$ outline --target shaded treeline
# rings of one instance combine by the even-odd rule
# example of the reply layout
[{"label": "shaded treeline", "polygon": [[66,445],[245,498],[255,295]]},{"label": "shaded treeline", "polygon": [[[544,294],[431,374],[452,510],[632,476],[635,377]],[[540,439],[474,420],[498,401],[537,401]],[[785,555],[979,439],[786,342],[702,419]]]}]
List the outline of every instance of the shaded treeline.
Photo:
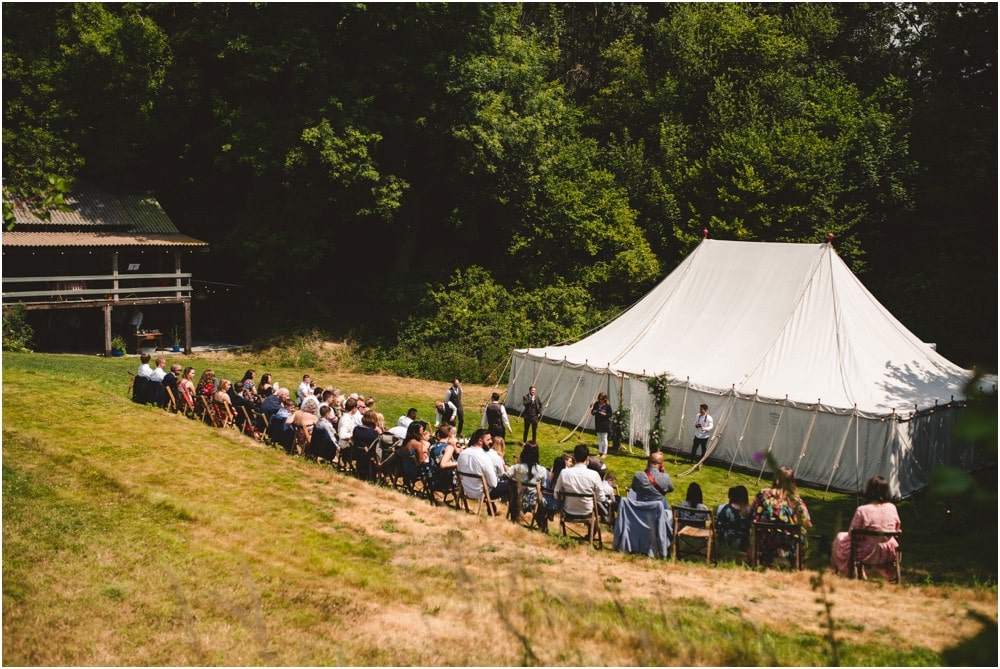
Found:
[{"label": "shaded treeline", "polygon": [[293,324],[311,324],[375,347],[368,362],[409,374],[484,376],[516,345],[540,345],[577,336],[631,304],[686,256],[707,226],[713,238],[817,242],[834,232],[838,250],[879,298],[909,327],[958,363],[996,366],[996,4],[242,4],[7,4],[3,5],[4,182],[30,186],[51,172],[76,178],[76,183],[154,191],[181,229],[213,243],[213,252],[197,276],[244,285],[243,300],[226,314],[250,336]]}]

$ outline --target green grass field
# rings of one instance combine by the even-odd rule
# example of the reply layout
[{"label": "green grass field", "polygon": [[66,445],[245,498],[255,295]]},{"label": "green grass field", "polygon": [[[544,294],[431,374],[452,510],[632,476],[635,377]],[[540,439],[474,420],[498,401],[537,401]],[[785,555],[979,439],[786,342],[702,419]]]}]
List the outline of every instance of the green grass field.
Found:
[{"label": "green grass field", "polygon": [[[663,568],[691,578],[736,579],[757,575],[734,563],[666,565],[606,551],[598,553],[494,519],[482,521],[356,481],[248,439],[126,400],[127,374],[138,360],[63,355],[5,354],[3,358],[3,624],[5,665],[458,665],[520,664],[723,665],[825,665],[834,657],[825,635],[795,625],[763,625],[748,607],[717,607],[695,590],[650,601],[628,587]],[[904,593],[996,608],[996,508],[967,501],[946,514],[944,503],[924,495],[899,505],[905,533]],[[939,665],[949,656],[899,637],[891,645],[874,639],[890,633],[846,621],[834,624],[839,663],[855,665]],[[373,395],[390,423],[412,405],[426,418],[438,393],[426,383],[309,368],[317,382]],[[801,489],[815,525],[810,567],[825,562],[814,536],[830,536],[848,522],[856,504],[854,496]],[[710,506],[724,501],[727,488],[740,483],[755,491],[767,481],[712,466],[675,481],[677,502],[690,481],[699,481]],[[181,361],[237,380],[248,366],[273,373],[288,387],[304,371],[230,358]],[[543,424],[539,436],[545,464],[580,441],[594,445],[593,435],[576,435],[560,444],[568,429]],[[624,487],[644,462],[640,452],[610,455],[608,465]],[[853,584],[889,600],[897,596],[877,584]],[[468,642],[465,625],[488,632],[485,642]],[[563,577],[593,586],[562,590]],[[989,490],[997,489],[994,471],[981,474]],[[668,457],[671,474],[687,467]]]}]

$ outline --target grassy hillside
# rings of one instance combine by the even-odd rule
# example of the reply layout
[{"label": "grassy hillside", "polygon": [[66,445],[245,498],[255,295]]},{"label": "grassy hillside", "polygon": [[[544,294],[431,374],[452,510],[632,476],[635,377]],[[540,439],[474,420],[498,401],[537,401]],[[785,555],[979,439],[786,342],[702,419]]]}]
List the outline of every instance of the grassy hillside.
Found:
[{"label": "grassy hillside", "polygon": [[[576,665],[825,665],[834,657],[818,596],[831,603],[838,662],[855,665],[934,665],[944,663],[942,652],[981,629],[969,611],[996,617],[996,523],[952,523],[944,536],[933,502],[923,500],[900,507],[906,532],[905,589],[824,577],[811,584],[812,573],[754,572],[732,564],[667,563],[590,549],[495,519],[479,519],[357,481],[236,435],[130,402],[124,396],[127,374],[138,362],[91,357],[6,354],[3,359],[3,655],[4,665],[476,665],[513,664]],[[373,395],[390,421],[413,405],[427,418],[442,384],[311,369],[318,382]],[[818,534],[829,533],[850,519],[854,497],[805,490]],[[676,483],[681,491],[691,479],[703,484],[707,502],[721,501],[729,485],[760,486],[756,478],[709,467]],[[238,380],[250,361],[229,356],[182,361]],[[568,431],[547,425],[539,434],[548,462],[577,439],[556,443]],[[609,457],[609,466],[624,483],[643,463],[639,454]],[[301,370],[256,367],[291,387]],[[491,390],[468,386],[468,403]]]}]

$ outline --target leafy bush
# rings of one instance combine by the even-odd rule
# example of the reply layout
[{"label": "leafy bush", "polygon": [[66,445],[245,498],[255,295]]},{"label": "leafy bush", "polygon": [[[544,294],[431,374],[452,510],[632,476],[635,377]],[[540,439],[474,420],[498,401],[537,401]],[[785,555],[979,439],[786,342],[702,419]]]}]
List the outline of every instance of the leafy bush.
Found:
[{"label": "leafy bush", "polygon": [[498,283],[485,268],[473,266],[455,272],[447,286],[431,286],[425,293],[426,297],[413,316],[403,323],[396,341],[384,348],[374,343],[364,353],[359,367],[366,372],[389,372],[401,375],[445,380],[457,376],[478,382],[495,382],[512,348],[545,345],[578,337],[599,322],[603,315],[593,309],[591,296],[583,287],[562,282],[525,291],[519,286],[509,289]]},{"label": "leafy bush", "polygon": [[525,338],[525,318],[510,292],[494,280],[488,271],[477,265],[464,270],[457,270],[448,285],[432,288],[417,314],[430,313],[429,317],[421,315],[413,316],[403,325],[395,345],[390,348],[384,361],[388,370],[401,374],[444,379],[455,375],[478,381],[489,376],[514,346]]},{"label": "leafy bush", "polygon": [[2,310],[2,351],[29,352],[34,334],[33,327],[27,322],[26,311],[23,305],[5,305]]}]

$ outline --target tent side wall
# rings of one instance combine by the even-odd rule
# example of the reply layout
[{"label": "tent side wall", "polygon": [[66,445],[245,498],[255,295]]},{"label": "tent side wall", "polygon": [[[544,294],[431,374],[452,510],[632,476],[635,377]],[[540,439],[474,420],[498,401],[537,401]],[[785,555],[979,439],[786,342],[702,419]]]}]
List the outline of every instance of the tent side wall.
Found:
[{"label": "tent side wall", "polygon": [[[871,475],[885,476],[894,495],[905,496],[930,484],[932,469],[947,464],[967,471],[981,465],[971,444],[953,440],[951,435],[961,408],[950,407],[903,420],[833,410],[824,406],[797,404],[702,388],[683,382],[670,385],[669,403],[663,418],[662,432],[665,448],[684,454],[690,451],[694,419],[702,402],[708,405],[716,423],[710,459],[724,466],[759,473],[765,483],[772,477],[760,455],[771,451],[778,464],[792,467],[801,481],[821,489],[860,492]],[[647,450],[655,408],[644,377],[539,357],[518,350],[513,353],[506,406],[513,415],[520,415],[522,397],[533,384],[543,400],[546,420],[592,432],[594,421],[588,412],[599,391],[607,392],[615,410],[622,403],[630,409],[629,443],[641,442]]]},{"label": "tent side wall", "polygon": [[892,416],[876,417],[832,411],[825,407],[806,406],[732,393],[718,394],[681,385],[670,388],[671,401],[664,419],[664,435],[667,448],[685,453],[690,451],[694,418],[701,403],[707,404],[716,422],[711,459],[728,467],[760,472],[763,481],[770,480],[771,474],[760,454],[771,453],[778,464],[791,467],[799,480],[821,489],[861,493],[868,479],[876,474],[886,478],[894,495],[907,496],[930,484],[933,468],[946,465],[969,471],[984,464],[971,443],[953,439],[952,431],[963,410],[960,405],[902,420]]}]

